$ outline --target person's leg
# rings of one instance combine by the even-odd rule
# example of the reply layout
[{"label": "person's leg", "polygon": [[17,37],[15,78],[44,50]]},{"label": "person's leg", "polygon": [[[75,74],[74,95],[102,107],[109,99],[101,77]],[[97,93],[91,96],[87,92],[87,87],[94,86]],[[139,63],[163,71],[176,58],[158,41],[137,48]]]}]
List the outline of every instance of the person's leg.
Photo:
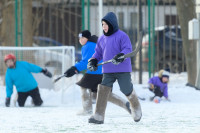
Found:
[{"label": "person's leg", "polygon": [[92,103],[95,104],[96,103],[97,93],[98,92],[91,92],[92,94]]},{"label": "person's leg", "polygon": [[97,97],[96,107],[94,115],[91,116],[89,120],[89,123],[102,124],[104,123],[104,120],[105,112],[107,104],[107,100],[111,91],[111,87],[109,87],[99,84],[98,88]]},{"label": "person's leg", "polygon": [[92,102],[91,91],[92,90],[88,89],[81,87],[81,94],[82,102],[83,110],[77,113],[79,115],[83,115],[92,114],[92,110],[93,112],[92,107]]},{"label": "person's leg", "polygon": [[43,102],[43,100],[41,98],[38,87],[37,88],[30,91],[29,90],[29,94],[32,98],[33,102],[35,106],[41,106]]},{"label": "person's leg", "polygon": [[119,73],[115,76],[117,76],[118,84],[119,82],[120,89],[127,97],[130,103],[131,107],[131,113],[134,120],[136,122],[140,121],[140,120],[142,116],[142,112],[140,104],[137,96],[134,90],[133,85],[131,81],[131,77],[130,73]]},{"label": "person's leg", "polygon": [[97,93],[96,106],[94,114],[90,117],[88,122],[91,123],[99,124],[103,124],[104,123],[105,109],[106,111],[107,101],[112,88],[113,84],[114,83],[116,79],[113,76],[113,74],[103,74],[103,76],[102,83],[98,85]]},{"label": "person's leg", "polygon": [[113,93],[110,93],[108,100],[110,102],[118,106],[123,108],[131,114],[130,103],[119,96]]},{"label": "person's leg", "polygon": [[16,107],[16,105],[18,98],[18,94],[17,92],[13,102],[15,107]]},{"label": "person's leg", "polygon": [[163,94],[160,89],[160,87],[156,86],[155,85],[154,92],[155,96],[162,97],[163,95]]},{"label": "person's leg", "polygon": [[28,96],[28,93],[26,92],[18,92],[18,99],[17,99],[19,107],[24,107],[25,102]]}]

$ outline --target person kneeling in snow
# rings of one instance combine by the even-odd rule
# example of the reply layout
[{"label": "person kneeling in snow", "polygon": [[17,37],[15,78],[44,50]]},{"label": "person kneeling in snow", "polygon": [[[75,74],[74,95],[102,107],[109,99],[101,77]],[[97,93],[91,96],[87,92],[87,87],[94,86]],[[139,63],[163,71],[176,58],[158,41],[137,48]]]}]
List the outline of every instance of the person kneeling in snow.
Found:
[{"label": "person kneeling in snow", "polygon": [[169,74],[169,70],[163,70],[163,69],[159,71],[158,76],[153,76],[155,77],[150,78],[148,83],[149,85],[149,90],[152,91],[155,95],[149,99],[151,100],[152,102],[156,96],[157,97],[161,98],[163,95],[166,99],[166,100],[170,101],[168,97],[168,90]]},{"label": "person kneeling in snow", "polygon": [[36,73],[42,72],[45,75],[50,78],[52,77],[52,75],[47,69],[43,69],[40,67],[36,65],[29,63],[25,61],[16,61],[16,59],[15,55],[11,54],[9,54],[4,57],[4,61],[7,67],[6,76],[5,74],[6,89],[6,93],[7,95],[5,104],[7,108],[8,107],[10,106],[10,102],[11,96],[13,92],[13,84],[14,86],[15,84],[18,95],[18,97],[17,101],[19,106],[22,107],[23,107],[28,96],[31,96],[32,98],[33,103],[35,106],[39,106],[42,105],[43,102],[40,96],[38,85],[31,72]]},{"label": "person kneeling in snow", "polygon": [[[97,93],[97,88],[98,84],[100,84],[102,80],[102,66],[99,66],[96,72],[87,70],[86,72],[80,81],[75,84],[79,85],[81,88],[81,92],[83,111],[82,109],[79,113],[78,111],[78,115],[85,115],[92,114],[92,95],[96,96],[96,95]],[[64,73],[66,76],[67,77],[71,77],[76,74],[82,71],[87,69],[88,61],[88,59],[90,59],[94,53],[95,51],[96,44],[98,37],[94,35],[92,37],[90,31],[86,30],[83,30],[79,35],[79,41],[82,46],[82,59],[81,61],[76,63],[75,65],[70,68]],[[110,93],[108,100],[108,101],[121,107],[128,111],[130,114],[131,112],[129,102],[125,100],[113,93]],[[96,98],[95,96],[95,100],[96,100]]]}]

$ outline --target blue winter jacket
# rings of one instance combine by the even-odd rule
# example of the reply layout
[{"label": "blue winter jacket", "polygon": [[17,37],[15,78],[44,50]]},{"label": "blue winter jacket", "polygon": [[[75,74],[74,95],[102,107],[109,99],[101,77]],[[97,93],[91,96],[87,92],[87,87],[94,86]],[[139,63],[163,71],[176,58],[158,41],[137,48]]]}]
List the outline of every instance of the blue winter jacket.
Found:
[{"label": "blue winter jacket", "polygon": [[42,68],[36,65],[23,61],[16,61],[16,67],[12,69],[13,68],[8,68],[6,72],[5,80],[6,82],[6,89],[7,97],[11,97],[11,96],[13,92],[13,85],[15,85],[17,90],[17,92],[27,92],[36,88],[38,85],[36,81],[31,73],[31,72],[36,73],[38,73],[42,71]]},{"label": "blue winter jacket", "polygon": [[[79,62],[75,64],[75,66],[79,72],[87,69],[88,60],[91,58],[95,51],[96,43],[88,41],[87,42],[83,47],[82,45],[82,51],[81,49],[82,55],[82,60]],[[102,74],[102,66],[98,66],[98,70],[96,71],[92,71],[92,72],[88,70],[87,71],[86,73],[91,74]]]}]

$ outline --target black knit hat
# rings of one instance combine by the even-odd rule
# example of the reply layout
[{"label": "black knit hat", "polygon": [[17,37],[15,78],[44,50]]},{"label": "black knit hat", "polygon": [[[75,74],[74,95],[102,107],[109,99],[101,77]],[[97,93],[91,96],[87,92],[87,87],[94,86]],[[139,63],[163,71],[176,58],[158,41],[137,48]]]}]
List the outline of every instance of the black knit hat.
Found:
[{"label": "black knit hat", "polygon": [[91,34],[89,30],[85,30],[80,33],[79,34],[79,38],[82,37],[84,37],[88,39],[91,37]]}]

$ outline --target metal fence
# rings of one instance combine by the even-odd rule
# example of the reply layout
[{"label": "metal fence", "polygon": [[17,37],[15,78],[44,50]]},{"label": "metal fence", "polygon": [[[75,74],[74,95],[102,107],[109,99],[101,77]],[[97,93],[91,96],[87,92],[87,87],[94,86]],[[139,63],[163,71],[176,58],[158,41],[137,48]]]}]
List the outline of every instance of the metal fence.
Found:
[{"label": "metal fence", "polygon": [[[143,63],[142,67],[145,72],[150,68],[151,68],[154,72],[167,67],[171,68],[172,72],[178,72],[185,71],[185,60],[184,56],[179,24],[175,0],[151,0],[151,4],[152,5],[148,6],[148,1],[142,0],[141,3],[142,20],[143,40],[142,61]],[[35,28],[34,36],[38,36],[47,37],[51,39],[55,40],[61,43],[61,45],[71,45],[75,46],[77,51],[80,47],[80,45],[78,42],[78,34],[81,30],[85,29],[89,29],[92,34],[100,35],[99,28],[99,16],[100,14],[98,9],[99,7],[99,0],[81,0],[54,0],[56,1],[48,0],[43,1],[39,0],[35,0],[33,3],[33,10],[35,22],[34,28]],[[137,42],[138,30],[139,23],[138,8],[138,0],[103,0],[103,16],[110,11],[115,12],[118,18],[119,28],[124,31],[128,34],[131,40],[134,49]],[[142,66],[139,66],[139,57],[133,58],[133,63],[134,69],[138,69]],[[149,44],[149,30],[155,34],[150,38],[154,40]],[[150,56],[155,58],[149,59],[148,53],[151,52]],[[154,12],[149,13],[149,6]],[[149,20],[154,24],[152,30],[152,25],[150,25]],[[149,51],[149,45],[151,48],[151,51]],[[51,40],[50,43],[54,43]],[[151,61],[151,64],[148,62]],[[148,67],[149,64],[151,67]]]},{"label": "metal fence", "polygon": [[[43,46],[59,46],[64,45],[71,46],[75,46],[76,50],[80,50],[81,46],[78,40],[78,34],[81,30],[85,29],[89,29],[91,33],[99,36],[102,34],[101,30],[101,26],[99,26],[101,13],[103,17],[106,13],[111,11],[115,13],[118,19],[119,28],[128,34],[134,48],[137,43],[138,37],[139,26],[141,25],[141,30],[143,30],[143,45],[142,52],[132,59],[133,69],[141,69],[145,71],[151,70],[152,72],[156,72],[160,69],[168,67],[170,68],[172,72],[179,72],[186,71],[185,60],[182,43],[181,34],[181,29],[179,25],[178,17],[176,9],[176,5],[175,0],[32,0],[33,17],[33,29],[34,31],[33,36],[33,40],[36,45]],[[102,5],[103,10],[100,13],[99,6],[101,1],[103,2]],[[139,15],[139,6],[141,10],[141,15]],[[142,66],[138,64],[142,61]]]}]

